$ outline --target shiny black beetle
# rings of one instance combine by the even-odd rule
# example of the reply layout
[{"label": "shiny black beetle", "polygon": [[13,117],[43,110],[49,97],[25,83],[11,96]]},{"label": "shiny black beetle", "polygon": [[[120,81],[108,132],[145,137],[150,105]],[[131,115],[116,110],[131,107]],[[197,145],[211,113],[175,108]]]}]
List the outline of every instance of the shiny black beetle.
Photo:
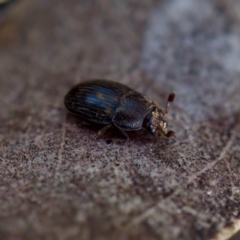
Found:
[{"label": "shiny black beetle", "polygon": [[169,95],[167,104],[165,110],[163,111],[149,98],[138,92],[133,90],[125,85],[115,82],[107,80],[91,80],[79,84],[72,88],[67,94],[64,101],[66,108],[73,114],[78,116],[82,119],[100,124],[106,125],[96,134],[95,139],[101,135],[113,125],[114,125],[129,139],[128,131],[135,131],[143,128],[147,129],[150,133],[154,133],[156,129],[160,130],[166,137],[170,137],[174,135],[174,131],[168,131],[166,122],[163,118],[168,112],[169,102],[173,102],[175,96],[174,92]]}]

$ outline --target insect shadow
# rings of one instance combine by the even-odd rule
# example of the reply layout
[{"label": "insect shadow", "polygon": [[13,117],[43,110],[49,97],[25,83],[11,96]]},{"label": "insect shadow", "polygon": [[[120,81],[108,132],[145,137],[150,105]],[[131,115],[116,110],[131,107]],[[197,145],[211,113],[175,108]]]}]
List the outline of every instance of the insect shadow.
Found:
[{"label": "insect shadow", "polygon": [[[97,140],[100,141],[105,141],[107,145],[112,145],[113,143],[119,145],[123,145],[127,142],[138,144],[143,144],[152,143],[154,140],[157,141],[160,134],[159,132],[154,135],[153,134],[149,134],[147,130],[145,129],[140,130],[142,131],[130,131],[128,132],[129,138],[123,135],[123,134],[118,128],[113,125],[102,137]],[[95,141],[94,134],[102,129],[103,125],[99,124],[92,123],[79,118],[77,116],[73,115],[70,113],[66,113],[67,115],[67,121],[69,124],[77,126],[80,130],[80,128],[87,131],[91,132],[90,137],[92,136],[92,140]]]}]

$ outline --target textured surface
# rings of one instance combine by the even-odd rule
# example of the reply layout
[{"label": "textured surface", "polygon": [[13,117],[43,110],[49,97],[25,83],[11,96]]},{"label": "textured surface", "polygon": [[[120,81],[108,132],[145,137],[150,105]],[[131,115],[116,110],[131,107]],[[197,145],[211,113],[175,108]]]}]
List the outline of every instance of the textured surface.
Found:
[{"label": "textured surface", "polygon": [[[24,22],[13,35],[12,43],[1,44],[0,58],[0,234],[2,239],[119,239],[123,240],[134,239],[209,239],[239,216],[240,190],[240,53],[239,13],[240,5],[238,1],[190,0],[157,1],[89,0],[77,1],[43,0],[34,2],[32,10],[26,13]],[[136,133],[135,143],[128,143],[116,132],[109,133],[106,138],[96,141],[92,139],[97,130],[95,126],[84,126],[75,118],[66,114],[63,104],[64,95],[72,85],[89,78],[105,78],[117,80],[143,92],[164,107],[169,92],[175,91],[178,96],[172,105],[168,117],[170,126],[177,134],[169,139],[160,136],[156,139],[145,132]],[[105,139],[111,139],[113,144],[107,144]]]}]

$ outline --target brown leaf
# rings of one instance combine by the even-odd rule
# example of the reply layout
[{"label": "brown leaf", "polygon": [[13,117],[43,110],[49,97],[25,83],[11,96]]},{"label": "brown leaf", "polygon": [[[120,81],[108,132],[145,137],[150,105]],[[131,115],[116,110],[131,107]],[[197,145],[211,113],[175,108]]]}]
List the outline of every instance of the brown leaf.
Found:
[{"label": "brown leaf", "polygon": [[[35,6],[26,16],[22,32],[10,49],[1,46],[0,57],[0,235],[5,239],[168,239],[213,239],[216,234],[224,238],[220,231],[238,220],[240,197],[240,67],[240,48],[239,21],[234,6],[239,7],[239,3],[224,1],[190,0],[156,1],[86,1],[49,1],[34,2]],[[163,107],[170,92],[176,92],[176,98],[169,111],[168,123],[177,135],[168,139],[160,135],[155,139],[145,131],[134,133],[134,143],[129,143],[116,131],[108,132],[106,137],[97,141],[92,139],[98,127],[86,125],[67,113],[63,105],[64,96],[71,86],[83,80],[92,78],[105,78],[117,80],[146,94]]]}]

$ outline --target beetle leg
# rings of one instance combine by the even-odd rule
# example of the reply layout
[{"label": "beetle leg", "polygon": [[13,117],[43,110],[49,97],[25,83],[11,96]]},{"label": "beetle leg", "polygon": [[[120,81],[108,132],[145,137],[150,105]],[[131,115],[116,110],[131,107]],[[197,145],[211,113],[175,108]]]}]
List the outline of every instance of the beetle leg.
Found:
[{"label": "beetle leg", "polygon": [[113,124],[109,124],[103,127],[103,128],[99,130],[97,134],[94,135],[94,139],[97,139],[107,131],[112,125]]},{"label": "beetle leg", "polygon": [[127,139],[128,142],[134,142],[132,137],[131,137],[130,133],[127,133],[127,132],[120,129],[119,129],[124,135]]}]

